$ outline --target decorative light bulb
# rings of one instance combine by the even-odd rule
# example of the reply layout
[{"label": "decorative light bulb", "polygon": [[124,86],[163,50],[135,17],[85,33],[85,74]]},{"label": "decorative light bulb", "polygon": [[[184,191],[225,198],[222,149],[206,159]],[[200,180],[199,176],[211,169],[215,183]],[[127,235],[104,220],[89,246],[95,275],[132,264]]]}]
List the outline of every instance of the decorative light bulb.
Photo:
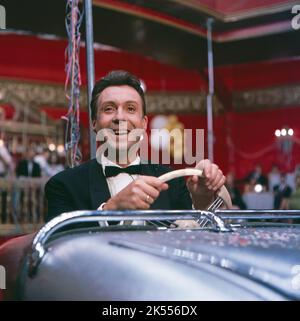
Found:
[{"label": "decorative light bulb", "polygon": [[275,134],[276,137],[280,137],[281,135],[281,131],[278,129],[276,129]]},{"label": "decorative light bulb", "polygon": [[282,130],[281,128],[281,134],[282,136],[286,136],[287,135],[287,131],[284,127]]},{"label": "decorative light bulb", "polygon": [[56,145],[52,143],[50,143],[48,147],[49,150],[51,151],[55,151],[56,147]]}]

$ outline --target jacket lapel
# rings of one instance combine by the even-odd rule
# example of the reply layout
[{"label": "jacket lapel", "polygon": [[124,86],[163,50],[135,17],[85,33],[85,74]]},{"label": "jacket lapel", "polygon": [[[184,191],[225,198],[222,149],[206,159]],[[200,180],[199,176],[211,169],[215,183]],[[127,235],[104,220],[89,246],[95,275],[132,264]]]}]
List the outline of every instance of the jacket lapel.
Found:
[{"label": "jacket lapel", "polygon": [[[168,191],[164,191],[160,193],[159,197],[155,200],[153,204],[151,204],[150,209],[162,209],[169,208],[170,200],[169,201]],[[161,174],[159,170],[159,167],[155,165],[145,164],[141,164],[142,168],[141,169],[141,174],[143,175],[159,177]]]},{"label": "jacket lapel", "polygon": [[103,173],[101,165],[94,159],[91,161],[91,165],[89,168],[90,191],[91,202],[92,206],[93,209],[97,209],[103,202],[105,202],[111,197],[106,179]]}]

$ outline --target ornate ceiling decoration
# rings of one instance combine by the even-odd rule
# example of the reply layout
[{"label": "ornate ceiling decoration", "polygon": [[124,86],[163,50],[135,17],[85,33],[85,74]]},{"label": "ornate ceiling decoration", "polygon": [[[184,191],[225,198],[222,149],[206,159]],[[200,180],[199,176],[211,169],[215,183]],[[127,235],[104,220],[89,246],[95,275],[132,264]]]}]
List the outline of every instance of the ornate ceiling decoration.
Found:
[{"label": "ornate ceiling decoration", "polygon": [[235,110],[240,111],[258,110],[259,109],[282,107],[295,106],[299,105],[300,99],[300,85],[291,85],[285,86],[268,88],[262,89],[237,92],[233,93],[233,106]]},{"label": "ornate ceiling decoration", "polygon": [[13,106],[15,111],[12,119],[7,119],[2,115],[0,122],[1,131],[13,134],[40,135],[49,136],[56,136],[62,124],[47,117],[46,113],[41,111],[39,107],[40,105],[44,105],[53,102],[58,102],[60,96],[63,91],[60,86],[32,84],[33,83],[26,83],[0,79],[0,102],[8,103]]},{"label": "ornate ceiling decoration", "polygon": [[[66,99],[63,85],[47,84],[42,84],[36,83],[15,81],[3,79],[0,79],[0,94],[1,100],[8,102],[12,96],[17,98],[24,102],[31,103],[38,105],[63,106],[66,106]],[[85,91],[82,90],[80,100],[81,105],[86,105],[87,100]]]},{"label": "ornate ceiling decoration", "polygon": [[[4,79],[0,79],[0,101],[13,104],[12,99],[16,99],[26,104],[37,106],[45,106],[66,107],[66,99],[63,85],[34,83],[15,81]],[[180,113],[200,113],[202,114],[206,112],[206,92],[192,93],[180,93],[152,93],[146,94],[147,108],[148,113],[156,114],[167,113],[179,114]],[[87,110],[86,104],[87,100],[86,91],[84,87],[81,89],[80,104],[83,110]],[[216,113],[221,112],[224,108],[216,97],[214,97],[213,106]]]},{"label": "ornate ceiling decoration", "polygon": [[[179,94],[150,94],[146,96],[147,104],[147,112],[154,114],[171,113],[175,114],[186,113],[193,113],[204,114],[206,111],[206,92],[201,92],[196,94],[189,94],[185,93]],[[215,96],[213,99],[213,107],[215,113],[219,113],[225,110],[223,106]]]},{"label": "ornate ceiling decoration", "polygon": [[[34,108],[37,106],[45,106],[66,107],[66,99],[63,85],[34,83],[17,81],[4,79],[0,79],[0,101],[16,105],[16,101],[18,101],[17,105],[21,104],[30,105]],[[300,84],[298,85],[293,85],[267,88],[263,89],[234,92],[232,96],[232,103],[234,110],[242,112],[267,108],[286,107],[299,105],[300,97]],[[146,94],[147,108],[147,112],[151,114],[166,114],[195,113],[204,114],[206,111],[206,92],[193,93],[176,93],[152,93]],[[215,113],[218,114],[224,111],[224,106],[215,96],[213,103]],[[81,89],[80,104],[83,110],[87,110],[86,101],[87,101],[85,88]]]}]

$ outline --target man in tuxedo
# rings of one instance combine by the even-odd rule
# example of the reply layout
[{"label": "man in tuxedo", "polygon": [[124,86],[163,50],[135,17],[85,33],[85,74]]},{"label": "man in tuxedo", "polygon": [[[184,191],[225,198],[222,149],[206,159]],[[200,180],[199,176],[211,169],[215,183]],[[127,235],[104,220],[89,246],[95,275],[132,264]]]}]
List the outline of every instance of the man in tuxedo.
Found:
[{"label": "man in tuxedo", "polygon": [[33,149],[28,149],[25,154],[25,158],[21,160],[18,164],[16,169],[16,173],[17,177],[41,177],[41,169],[39,164],[34,161],[34,159],[35,153]]},{"label": "man in tuxedo", "polygon": [[292,192],[292,188],[287,184],[286,178],[286,174],[282,173],[280,177],[280,184],[274,186],[273,190],[274,192],[274,209],[279,210],[285,210],[289,209],[289,200],[291,196]]},{"label": "man in tuxedo", "polygon": [[[77,167],[68,169],[59,173],[50,179],[46,185],[45,192],[48,202],[48,220],[62,213],[77,210],[97,210],[156,209],[189,209],[193,206],[197,209],[203,209],[214,200],[215,194],[225,182],[225,178],[219,167],[208,160],[201,160],[196,167],[204,170],[204,179],[197,176],[189,177],[187,183],[181,178],[164,183],[157,177],[171,170],[165,166],[142,163],[137,150],[134,146],[138,146],[138,141],[142,139],[142,132],[146,130],[148,122],[144,93],[138,78],[125,71],[112,71],[95,84],[92,95],[91,110],[93,129],[97,134],[101,133],[104,138],[97,152],[97,157]],[[130,140],[129,137],[135,130],[140,132],[136,140]],[[104,145],[107,149],[100,150]]]},{"label": "man in tuxedo", "polygon": [[[99,148],[97,152],[97,157],[77,167],[65,170],[50,178],[45,187],[45,192],[48,203],[47,221],[64,212],[79,210],[97,210],[156,209],[189,209],[193,206],[198,209],[203,209],[214,200],[215,193],[225,184],[225,177],[217,165],[213,164],[208,160],[202,160],[196,167],[203,169],[205,177],[201,179],[197,176],[191,177],[186,182],[181,178],[172,180],[165,184],[157,177],[171,170],[165,166],[142,163],[136,147],[138,141],[142,139],[142,132],[146,130],[148,121],[144,93],[138,78],[125,71],[113,71],[96,83],[92,94],[91,111],[94,131],[98,133],[104,131],[105,140],[100,147],[107,146],[107,150]],[[4,266],[8,267],[8,287],[12,289],[18,269],[21,263],[22,251],[31,244],[33,235],[31,234],[12,241],[2,248],[0,255]],[[139,133],[136,141],[128,138],[136,129]],[[6,291],[8,300],[11,292]]]}]

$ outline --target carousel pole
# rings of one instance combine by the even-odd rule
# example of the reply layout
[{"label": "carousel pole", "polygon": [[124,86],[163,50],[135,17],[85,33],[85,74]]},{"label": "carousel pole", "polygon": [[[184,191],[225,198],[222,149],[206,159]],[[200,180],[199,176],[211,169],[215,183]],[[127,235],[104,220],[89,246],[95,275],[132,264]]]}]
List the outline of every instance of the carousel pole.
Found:
[{"label": "carousel pole", "polygon": [[92,97],[92,92],[95,81],[94,59],[93,40],[93,27],[92,4],[92,0],[84,0],[85,9],[85,13],[86,33],[86,52],[87,74],[87,91],[89,116],[90,151],[90,158],[94,158],[96,154],[96,143],[95,134],[92,129],[92,122],[90,106],[91,101]]},{"label": "carousel pole", "polygon": [[208,157],[213,163],[214,159],[214,147],[213,120],[213,109],[212,102],[214,91],[214,77],[213,62],[212,39],[212,24],[213,20],[214,19],[210,18],[207,21],[207,40],[208,62],[208,76],[209,88],[207,96],[207,119],[208,141]]}]

